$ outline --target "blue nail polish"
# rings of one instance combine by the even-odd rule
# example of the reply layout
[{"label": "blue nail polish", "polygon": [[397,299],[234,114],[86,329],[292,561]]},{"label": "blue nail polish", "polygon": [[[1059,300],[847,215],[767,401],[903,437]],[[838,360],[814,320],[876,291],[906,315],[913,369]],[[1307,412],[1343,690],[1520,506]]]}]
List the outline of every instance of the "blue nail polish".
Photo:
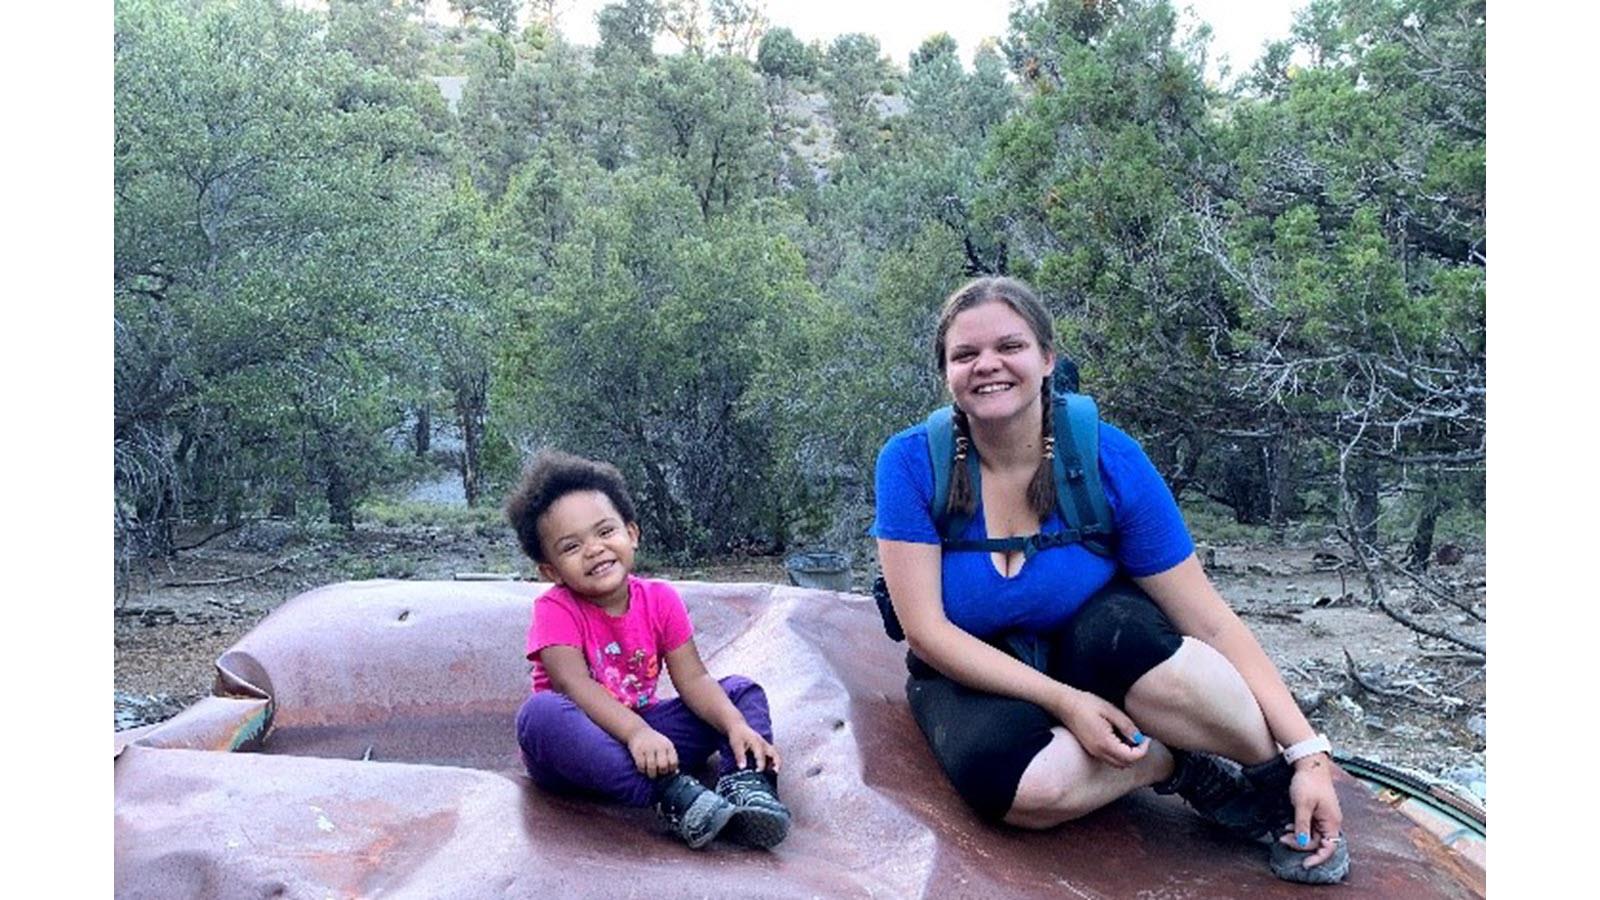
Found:
[{"label": "blue nail polish", "polygon": [[1305,833],[1297,833],[1296,838],[1297,844],[1301,847],[1306,847],[1309,842],[1309,836]]},{"label": "blue nail polish", "polygon": [[1141,732],[1136,730],[1131,736],[1131,740],[1134,745],[1142,744],[1145,739]]}]

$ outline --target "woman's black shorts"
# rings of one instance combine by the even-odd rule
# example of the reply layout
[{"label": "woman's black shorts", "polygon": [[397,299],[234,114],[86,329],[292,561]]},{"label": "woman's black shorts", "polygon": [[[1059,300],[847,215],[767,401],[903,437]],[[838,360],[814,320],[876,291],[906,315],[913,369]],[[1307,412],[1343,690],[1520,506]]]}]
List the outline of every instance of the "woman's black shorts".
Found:
[{"label": "woman's black shorts", "polygon": [[[942,770],[963,799],[982,817],[999,822],[1010,809],[1022,775],[1031,761],[1051,741],[1051,728],[1062,723],[1042,708],[1026,701],[979,692],[953,682],[909,653],[907,692],[910,708]],[[1131,685],[1178,650],[1183,637],[1143,591],[1125,579],[1117,579],[1090,598],[1059,632],[1050,636],[1046,673],[1059,681],[1097,695],[1121,708]],[[995,642],[1003,651],[1012,652],[1003,642]]]}]

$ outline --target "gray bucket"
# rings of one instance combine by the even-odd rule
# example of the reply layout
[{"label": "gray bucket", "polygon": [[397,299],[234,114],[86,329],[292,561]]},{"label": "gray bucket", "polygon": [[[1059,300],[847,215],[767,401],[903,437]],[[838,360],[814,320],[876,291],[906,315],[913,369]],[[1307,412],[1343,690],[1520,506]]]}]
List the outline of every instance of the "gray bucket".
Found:
[{"label": "gray bucket", "polygon": [[810,551],[790,555],[783,563],[792,584],[803,588],[847,592],[851,589],[850,557],[846,554],[834,551]]}]

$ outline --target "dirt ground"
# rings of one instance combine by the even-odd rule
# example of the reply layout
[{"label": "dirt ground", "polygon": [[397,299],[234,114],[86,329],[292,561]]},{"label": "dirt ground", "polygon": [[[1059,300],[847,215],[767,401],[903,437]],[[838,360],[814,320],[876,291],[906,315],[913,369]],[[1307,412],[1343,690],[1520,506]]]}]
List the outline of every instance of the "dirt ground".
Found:
[{"label": "dirt ground", "polygon": [[[1485,658],[1447,640],[1422,634],[1367,601],[1365,581],[1331,546],[1203,546],[1209,570],[1223,595],[1257,635],[1316,727],[1327,732],[1339,751],[1444,779],[1485,795]],[[491,525],[391,526],[365,522],[351,535],[300,530],[279,522],[257,522],[214,538],[169,560],[133,564],[118,581],[115,603],[115,727],[119,729],[166,719],[211,690],[214,660],[230,645],[286,599],[311,588],[350,578],[450,579],[460,572],[522,571],[505,530]],[[1460,561],[1432,567],[1433,591],[1403,576],[1392,577],[1385,605],[1396,615],[1436,634],[1448,634],[1483,647],[1487,611],[1482,548],[1467,548]],[[690,580],[787,582],[781,560],[772,556],[722,560],[696,567],[656,568],[646,574]],[[855,588],[865,593],[873,573],[863,568],[855,573]],[[179,544],[198,542],[204,535],[185,535]]]}]

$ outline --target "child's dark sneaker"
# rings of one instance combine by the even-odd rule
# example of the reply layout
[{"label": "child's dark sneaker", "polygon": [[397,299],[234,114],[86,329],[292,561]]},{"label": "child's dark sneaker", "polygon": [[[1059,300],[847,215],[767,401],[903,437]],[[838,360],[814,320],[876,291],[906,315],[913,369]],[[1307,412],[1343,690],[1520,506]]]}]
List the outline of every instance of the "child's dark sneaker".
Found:
[{"label": "child's dark sneaker", "polygon": [[696,779],[681,772],[659,781],[656,809],[671,831],[693,849],[702,848],[720,833],[733,817],[736,811],[734,806],[716,792],[711,791]]},{"label": "child's dark sneaker", "polygon": [[726,834],[729,838],[752,847],[770,849],[785,839],[792,823],[788,809],[778,799],[774,776],[747,768],[730,773],[718,780],[716,792],[737,810]]},{"label": "child's dark sneaker", "polygon": [[1199,814],[1233,834],[1245,839],[1254,839],[1272,832],[1283,823],[1276,819],[1270,804],[1235,763],[1207,753],[1172,749],[1175,769],[1169,778],[1152,786],[1158,794],[1178,794]]}]

